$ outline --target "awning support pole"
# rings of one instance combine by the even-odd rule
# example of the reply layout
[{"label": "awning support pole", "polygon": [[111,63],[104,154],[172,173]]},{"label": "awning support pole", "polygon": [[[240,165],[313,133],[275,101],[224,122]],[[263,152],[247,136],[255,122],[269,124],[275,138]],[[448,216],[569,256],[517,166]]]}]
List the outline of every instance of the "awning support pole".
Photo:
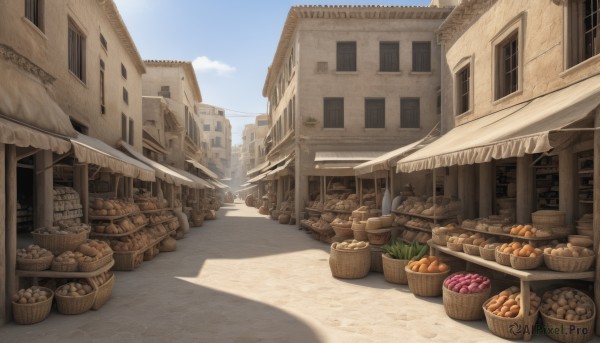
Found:
[{"label": "awning support pole", "polygon": [[[436,191],[436,168],[432,169],[432,183],[433,193],[432,191],[433,197],[433,202],[434,206],[437,204],[436,199],[437,196]],[[438,224],[437,223],[436,211],[433,211],[433,216],[434,224]]]},{"label": "awning support pole", "polygon": [[[600,246],[600,131],[594,131],[594,142],[593,161],[594,165],[593,170],[594,183],[593,194],[593,232],[594,250],[596,253],[595,273],[594,284],[594,298],[596,306],[596,314],[600,309],[600,254],[597,253]],[[596,108],[594,127],[600,127],[600,108]],[[600,319],[598,315],[596,317],[596,335],[600,335]]]}]

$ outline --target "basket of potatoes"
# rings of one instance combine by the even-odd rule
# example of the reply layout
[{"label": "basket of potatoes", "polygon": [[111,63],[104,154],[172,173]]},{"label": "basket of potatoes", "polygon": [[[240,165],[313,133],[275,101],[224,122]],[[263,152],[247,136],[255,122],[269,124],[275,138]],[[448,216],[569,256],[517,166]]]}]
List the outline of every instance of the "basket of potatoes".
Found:
[{"label": "basket of potatoes", "polygon": [[371,265],[371,251],[369,247],[369,243],[364,241],[350,240],[346,240],[340,243],[336,242],[331,245],[329,263],[332,275],[339,278],[352,279],[362,278],[368,275]]},{"label": "basket of potatoes", "polygon": [[581,343],[590,340],[594,334],[594,324],[596,315],[594,303],[590,297],[575,289],[567,287],[546,292],[543,297],[543,304],[540,312],[542,316],[546,334],[553,339],[560,342],[571,343]]},{"label": "basket of potatoes", "polygon": [[96,295],[92,310],[98,310],[111,298],[114,285],[115,281],[115,274],[109,271],[89,279],[92,285],[96,291]]},{"label": "basket of potatoes", "polygon": [[79,252],[66,251],[55,257],[53,261],[52,260],[51,270],[59,272],[76,272],[78,269],[78,260],[82,258],[83,254]]},{"label": "basket of potatoes", "polygon": [[82,272],[89,272],[97,270],[107,264],[112,260],[113,252],[110,246],[106,242],[95,240],[88,240],[87,242],[80,245],[76,250],[82,254],[78,259],[78,269]]},{"label": "basket of potatoes", "polygon": [[[521,293],[519,287],[513,286],[503,291],[489,299],[483,304],[483,308],[489,330],[498,337],[515,340],[524,338],[524,330],[516,330],[513,328],[523,328],[524,324],[523,310],[521,308]],[[531,326],[536,322],[538,315],[541,299],[534,292],[530,292],[530,309],[528,315],[528,322]]]},{"label": "basket of potatoes", "polygon": [[64,314],[81,314],[91,309],[94,303],[96,295],[96,291],[88,284],[84,282],[70,282],[57,288],[55,294],[58,312]]},{"label": "basket of potatoes", "polygon": [[50,251],[43,248],[37,245],[29,245],[28,247],[21,249],[17,250],[17,268],[21,270],[32,271],[41,271],[49,269],[52,263],[54,256]]},{"label": "basket of potatoes", "polygon": [[408,285],[412,293],[418,296],[429,297],[437,297],[442,295],[442,288],[444,279],[450,274],[450,267],[436,256],[426,256],[417,261],[413,260],[404,268],[407,275]]},{"label": "basket of potatoes", "polygon": [[29,288],[20,290],[12,296],[12,311],[15,323],[20,324],[33,324],[43,321],[50,313],[54,296],[52,290],[42,287],[34,286]]},{"label": "basket of potatoes", "polygon": [[549,247],[544,249],[543,254],[544,262],[549,269],[562,272],[582,272],[590,269],[595,259],[593,250],[586,248],[572,245],[570,242],[566,244],[559,244],[554,247]]},{"label": "basket of potatoes", "polygon": [[521,249],[524,245],[520,242],[513,242],[509,243],[504,243],[496,248],[495,253],[495,261],[499,264],[506,266],[511,266],[510,260],[510,256],[513,252],[513,251],[517,249]]},{"label": "basket of potatoes", "polygon": [[512,268],[520,270],[528,270],[535,269],[541,266],[544,262],[542,250],[533,246],[532,244],[525,244],[520,248],[515,248],[512,252],[509,257],[510,264]]}]

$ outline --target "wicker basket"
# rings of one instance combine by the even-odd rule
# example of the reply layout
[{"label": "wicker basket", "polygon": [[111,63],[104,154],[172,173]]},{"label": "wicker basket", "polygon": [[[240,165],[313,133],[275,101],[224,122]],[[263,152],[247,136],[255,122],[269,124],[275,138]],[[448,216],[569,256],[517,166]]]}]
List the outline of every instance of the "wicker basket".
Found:
[{"label": "wicker basket", "polygon": [[375,244],[370,244],[371,256],[371,262],[370,271],[373,272],[383,273],[382,251],[381,246],[373,245]]},{"label": "wicker basket", "polygon": [[348,238],[352,238],[354,235],[354,233],[352,229],[348,227],[343,227],[339,226],[331,225],[337,236],[342,237]]},{"label": "wicker basket", "polygon": [[368,219],[367,218],[365,230],[378,230],[382,228],[382,222],[380,218],[381,217],[373,217]]},{"label": "wicker basket", "polygon": [[[507,339],[516,340],[524,339],[524,329],[523,331],[524,322],[522,314],[514,318],[508,318],[495,315],[486,309],[486,305],[494,298],[492,297],[486,301],[482,307],[486,318],[486,322],[490,331],[497,336]],[[529,316],[529,323],[534,324],[538,318],[539,309],[534,314]],[[530,332],[533,328],[529,328]]]},{"label": "wicker basket", "polygon": [[[585,320],[575,321],[571,321],[553,318],[540,311],[544,323],[544,327],[548,329],[546,334],[551,338],[559,342],[570,343],[581,343],[586,342],[592,339],[594,335],[594,325],[596,316],[595,305],[592,308],[594,312],[591,318]],[[576,293],[587,298],[589,302],[593,304],[593,300],[586,295],[576,290],[572,290]]]},{"label": "wicker basket", "polygon": [[96,291],[96,297],[94,301],[93,305],[91,309],[96,310],[100,309],[112,296],[112,290],[114,286],[115,280],[115,276],[113,272],[110,278],[104,284],[97,286],[93,280],[93,286]]},{"label": "wicker basket", "polygon": [[58,262],[55,260],[53,260],[51,265],[51,269],[52,271],[63,272],[76,272],[78,269],[78,264],[77,262],[73,263],[67,262]]},{"label": "wicker basket", "polygon": [[32,304],[21,304],[12,302],[12,310],[15,323],[27,325],[37,323],[42,321],[47,318],[51,310],[54,297],[54,292],[48,288],[40,287],[40,289],[46,291],[50,296],[46,301],[40,302]]},{"label": "wicker basket", "polygon": [[391,227],[394,221],[394,217],[390,215],[387,215],[379,217],[381,222],[381,227],[384,228]]},{"label": "wicker basket", "polygon": [[537,227],[548,227],[550,228],[555,227],[564,226],[565,222],[565,211],[543,210],[532,212],[531,216],[533,225]]},{"label": "wicker basket", "polygon": [[353,233],[354,239],[361,241],[368,241],[368,239],[367,232],[364,230],[353,230]]},{"label": "wicker basket", "polygon": [[[491,287],[486,288],[484,291],[478,293],[468,294],[462,294],[450,290],[445,286],[443,286],[443,303],[446,314],[451,318],[459,320],[467,320],[465,321],[479,320],[483,318],[483,314],[482,307],[485,301],[489,298],[491,291]],[[460,274],[466,274],[463,272],[453,274],[451,275]]]},{"label": "wicker basket", "polygon": [[594,256],[582,257],[569,257],[553,256],[548,254],[544,254],[543,256],[545,264],[550,269],[555,271],[564,272],[581,272],[586,271],[590,269],[593,263],[595,258]]},{"label": "wicker basket", "polygon": [[96,296],[96,291],[92,291],[92,292],[86,295],[78,297],[64,296],[58,295],[60,294],[55,294],[58,312],[62,314],[72,315],[79,314],[83,313],[91,309],[94,303]]},{"label": "wicker basket", "polygon": [[444,279],[450,274],[450,270],[442,273],[420,273],[411,271],[407,265],[405,268],[405,272],[407,275],[408,286],[412,293],[418,296],[429,297],[436,297],[442,295],[442,288]]},{"label": "wicker basket", "polygon": [[75,251],[76,248],[83,243],[85,243],[88,238],[89,232],[86,230],[82,231],[82,232],[74,234],[41,234],[32,232],[33,243],[53,252],[53,254],[58,255],[65,251]]},{"label": "wicker basket", "polygon": [[490,261],[495,261],[495,253],[496,247],[491,249],[489,248],[479,247],[480,252],[480,256],[484,259]]},{"label": "wicker basket", "polygon": [[463,252],[463,243],[457,243],[447,242],[447,246],[450,250],[458,252]]},{"label": "wicker basket", "polygon": [[480,256],[480,247],[476,245],[468,244],[463,244],[463,251],[468,254],[471,255],[476,256]]},{"label": "wicker basket", "polygon": [[111,270],[118,271],[131,271],[138,267],[139,265],[136,260],[137,256],[141,254],[143,257],[143,251],[124,251],[116,252],[116,250],[113,254],[113,258],[115,262]]},{"label": "wicker basket", "polygon": [[509,259],[511,267],[518,270],[528,270],[535,269],[539,267],[543,264],[544,260],[543,254],[535,257],[524,257],[513,255],[515,254],[510,254]]},{"label": "wicker basket", "polygon": [[365,230],[366,224],[356,220],[354,221],[353,222],[351,228],[352,230],[363,231]]},{"label": "wicker basket", "polygon": [[499,247],[498,246],[495,250],[495,261],[500,264],[506,266],[511,266],[510,259],[510,253],[504,253],[499,251]]},{"label": "wicker basket", "polygon": [[41,271],[49,269],[51,267],[54,256],[50,255],[36,259],[27,259],[17,258],[17,269],[28,271]]},{"label": "wicker basket", "polygon": [[329,261],[331,272],[334,277],[349,279],[356,279],[365,277],[368,275],[371,265],[371,251],[369,247],[356,250],[336,250],[335,247],[336,243],[331,245]]},{"label": "wicker basket", "polygon": [[387,228],[386,229],[370,230],[366,230],[366,235],[367,233],[368,240],[371,244],[380,245],[386,244],[391,238],[391,229]]},{"label": "wicker basket", "polygon": [[432,243],[433,243],[440,246],[447,246],[447,240],[448,236],[444,234],[445,235],[440,235],[433,233],[432,234]]},{"label": "wicker basket", "polygon": [[104,266],[108,264],[113,258],[113,252],[111,252],[111,253],[95,261],[89,262],[79,262],[78,266],[78,270],[81,272],[90,272],[95,271]]},{"label": "wicker basket", "polygon": [[406,260],[393,259],[386,254],[382,254],[382,262],[384,278],[387,282],[404,285],[408,284],[407,275],[405,271],[405,268],[410,261]]}]

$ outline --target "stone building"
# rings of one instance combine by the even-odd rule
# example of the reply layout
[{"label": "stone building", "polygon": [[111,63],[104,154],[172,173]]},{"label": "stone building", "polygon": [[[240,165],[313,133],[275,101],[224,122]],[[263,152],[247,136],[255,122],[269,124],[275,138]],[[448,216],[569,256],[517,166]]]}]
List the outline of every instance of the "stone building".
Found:
[{"label": "stone building", "polygon": [[225,116],[225,111],[221,108],[206,104],[197,104],[199,110],[200,120],[200,125],[202,129],[202,147],[205,152],[205,161],[209,168],[218,174],[223,178],[231,178],[231,123]]},{"label": "stone building", "polygon": [[259,170],[252,170],[265,163],[265,141],[268,131],[268,116],[264,114],[256,117],[255,119],[255,123],[245,125],[243,132],[242,152],[241,156],[243,163],[244,175],[249,172],[252,174],[256,174]]},{"label": "stone building", "polygon": [[229,184],[231,190],[235,190],[239,189],[239,186],[245,183],[246,175],[245,169],[243,165],[241,155],[242,157],[242,145],[233,145],[231,151],[231,180]]},{"label": "stone building", "polygon": [[295,206],[298,213],[309,198],[309,189],[317,188],[318,176],[354,176],[353,166],[380,154],[424,137],[440,120],[439,92],[440,88],[440,50],[434,32],[451,11],[446,8],[387,6],[295,6],[289,11],[278,46],[263,87],[263,96],[267,97],[270,129],[267,139],[267,157],[272,166],[285,164],[287,159],[295,159]]}]

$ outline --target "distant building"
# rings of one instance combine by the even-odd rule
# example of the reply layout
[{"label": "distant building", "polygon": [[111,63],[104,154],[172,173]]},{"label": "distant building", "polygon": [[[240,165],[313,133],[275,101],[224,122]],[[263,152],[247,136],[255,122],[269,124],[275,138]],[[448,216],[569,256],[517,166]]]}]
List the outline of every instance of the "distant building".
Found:
[{"label": "distant building", "polygon": [[197,104],[200,117],[200,123],[202,131],[202,147],[205,154],[205,160],[209,168],[218,174],[223,178],[231,178],[231,125],[229,119],[225,118],[225,109],[206,104]]},{"label": "distant building", "polygon": [[241,156],[245,172],[250,171],[264,162],[266,158],[265,149],[265,139],[267,135],[269,126],[268,117],[266,114],[256,116],[255,123],[245,125],[243,132],[242,154]]}]

